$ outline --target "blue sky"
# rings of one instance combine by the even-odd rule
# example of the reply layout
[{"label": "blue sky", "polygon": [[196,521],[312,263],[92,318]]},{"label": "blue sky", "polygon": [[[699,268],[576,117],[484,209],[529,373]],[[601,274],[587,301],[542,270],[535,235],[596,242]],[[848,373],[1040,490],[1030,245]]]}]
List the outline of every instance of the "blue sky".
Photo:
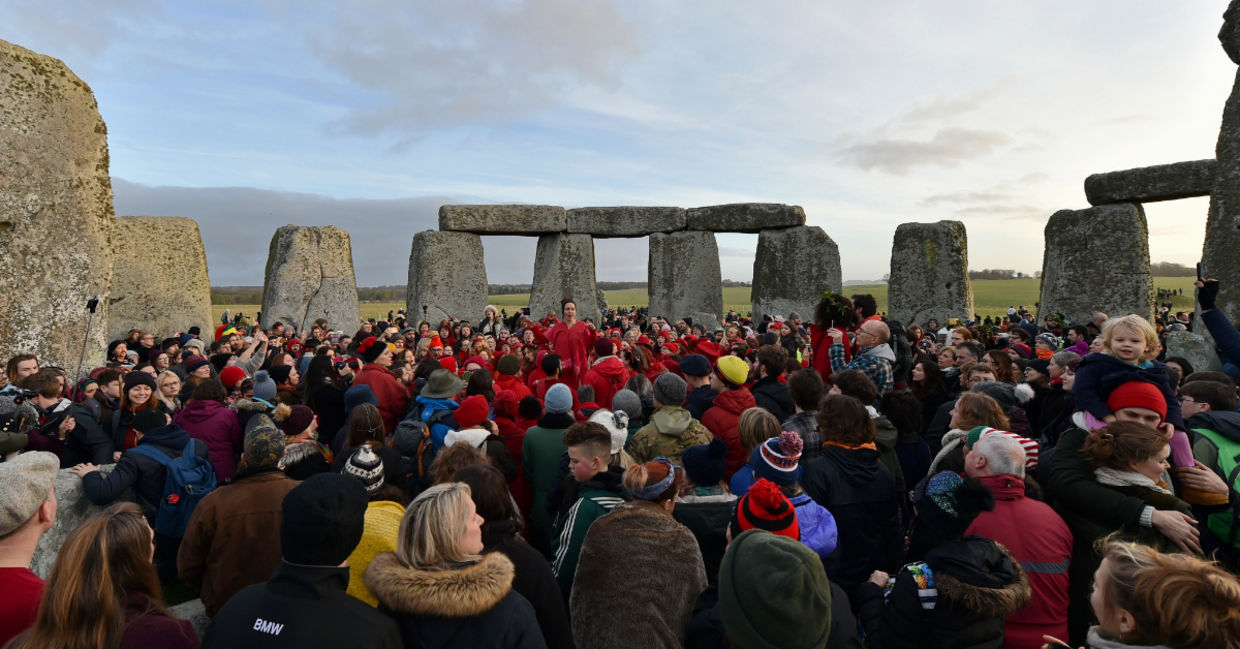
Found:
[{"label": "blue sky", "polygon": [[[437,205],[449,202],[521,202],[577,206],[630,204],[694,206],[743,201],[796,203],[839,244],[845,280],[875,279],[888,272],[891,237],[900,222],[959,219],[969,227],[970,267],[1040,270],[1044,221],[1058,209],[1087,207],[1081,184],[1089,173],[1212,156],[1221,112],[1236,71],[1215,40],[1226,2],[1125,1],[1009,3],[949,1],[919,5],[836,2],[521,1],[377,2],[19,2],[0,0],[0,38],[63,60],[93,88],[108,129],[117,213],[189,216],[200,221],[214,285],[261,284],[268,241],[279,225],[332,223],[350,230],[359,285],[404,284],[412,234],[435,226]],[[1152,260],[1192,263],[1199,258],[1208,202],[1195,199],[1149,206]],[[485,261],[491,282],[530,281],[534,239],[488,238]],[[645,279],[646,243],[642,239],[596,241],[599,279]],[[723,277],[750,279],[756,235],[720,235]]]}]

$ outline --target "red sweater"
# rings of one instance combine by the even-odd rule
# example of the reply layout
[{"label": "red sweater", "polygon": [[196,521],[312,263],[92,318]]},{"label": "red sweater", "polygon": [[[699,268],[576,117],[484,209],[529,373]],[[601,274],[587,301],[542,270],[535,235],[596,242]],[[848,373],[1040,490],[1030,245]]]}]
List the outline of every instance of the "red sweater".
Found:
[{"label": "red sweater", "polygon": [[386,368],[376,364],[367,364],[359,371],[354,381],[354,385],[368,385],[379,402],[378,407],[381,413],[386,431],[390,433],[395,430],[396,425],[403,417],[409,397],[409,391]]}]

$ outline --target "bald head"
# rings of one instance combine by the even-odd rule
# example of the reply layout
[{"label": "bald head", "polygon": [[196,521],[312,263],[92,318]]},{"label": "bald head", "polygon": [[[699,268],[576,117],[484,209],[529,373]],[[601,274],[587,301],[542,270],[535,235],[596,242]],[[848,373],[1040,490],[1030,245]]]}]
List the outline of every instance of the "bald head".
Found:
[{"label": "bald head", "polygon": [[887,324],[879,320],[870,320],[862,323],[858,329],[858,333],[864,333],[874,338],[873,340],[859,341],[859,343],[864,343],[866,347],[888,342],[890,338],[890,330]]}]

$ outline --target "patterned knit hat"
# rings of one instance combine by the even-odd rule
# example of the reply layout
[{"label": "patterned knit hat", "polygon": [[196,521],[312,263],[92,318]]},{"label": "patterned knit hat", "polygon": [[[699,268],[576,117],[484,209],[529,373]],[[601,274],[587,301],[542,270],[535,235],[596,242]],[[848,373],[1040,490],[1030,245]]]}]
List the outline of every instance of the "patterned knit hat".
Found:
[{"label": "patterned knit hat", "polygon": [[1036,336],[1035,342],[1039,342],[1048,346],[1051,350],[1056,351],[1060,348],[1060,341],[1058,337],[1053,334],[1048,332],[1044,332]]},{"label": "patterned knit hat", "polygon": [[794,506],[775,483],[765,479],[758,479],[750,488],[748,492],[738,500],[729,528],[734,538],[744,531],[757,528],[800,541],[800,532]]},{"label": "patterned knit hat", "polygon": [[382,354],[387,348],[387,344],[380,341],[372,336],[365,339],[359,344],[357,349],[359,354],[367,364],[374,363]]},{"label": "patterned knit hat", "polygon": [[913,495],[918,518],[926,525],[947,539],[960,539],[980,512],[994,510],[994,497],[992,492],[974,479],[963,479],[956,473],[945,471],[932,476],[921,483]]},{"label": "patterned knit hat", "polygon": [[354,451],[347,460],[342,470],[343,474],[358,478],[368,493],[373,493],[383,486],[385,479],[382,460],[371,450],[370,444],[363,444],[360,448]]},{"label": "patterned knit hat", "polygon": [[799,462],[803,448],[803,442],[799,433],[790,431],[783,431],[778,437],[767,440],[754,449],[750,462],[754,469],[754,478],[764,478],[782,487],[798,483],[800,473]]}]

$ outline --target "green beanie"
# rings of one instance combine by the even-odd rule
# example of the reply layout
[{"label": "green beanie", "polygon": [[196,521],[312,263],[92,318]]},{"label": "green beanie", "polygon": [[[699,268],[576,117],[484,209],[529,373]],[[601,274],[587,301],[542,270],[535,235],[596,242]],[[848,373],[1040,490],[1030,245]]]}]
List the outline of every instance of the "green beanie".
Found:
[{"label": "green beanie", "polygon": [[814,552],[798,541],[753,528],[736,537],[729,546],[721,564],[719,587],[719,602],[725,630],[730,639],[742,649],[818,649],[826,646],[831,626],[831,588],[820,559]]}]

